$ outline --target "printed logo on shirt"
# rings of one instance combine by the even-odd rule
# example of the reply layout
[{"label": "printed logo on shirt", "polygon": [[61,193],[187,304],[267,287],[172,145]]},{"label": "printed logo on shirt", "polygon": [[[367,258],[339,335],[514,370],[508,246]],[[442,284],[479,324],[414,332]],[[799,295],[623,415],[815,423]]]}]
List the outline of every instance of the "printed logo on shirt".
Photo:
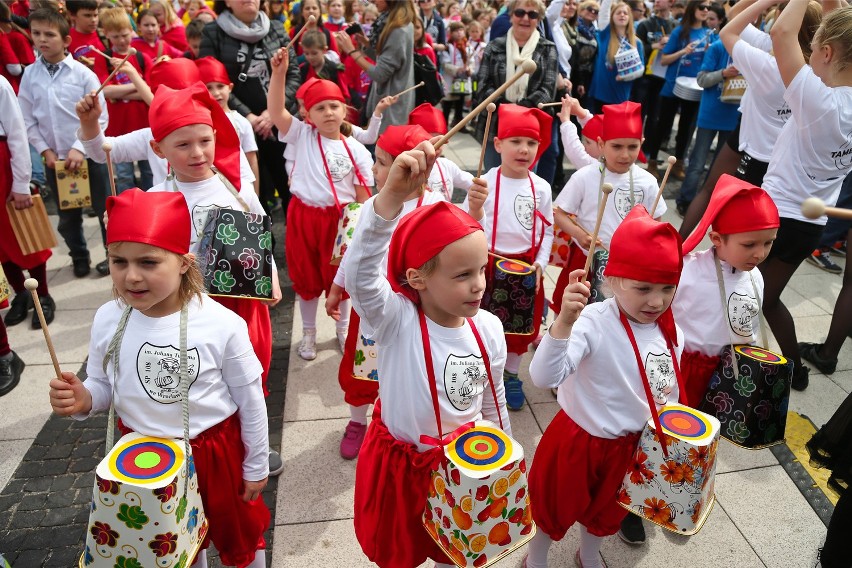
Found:
[{"label": "printed logo on shirt", "polygon": [[753,320],[758,316],[758,307],[756,299],[744,294],[733,293],[729,296],[728,303],[728,318],[731,329],[736,335],[743,337],[751,337],[753,334]]},{"label": "printed logo on shirt", "polygon": [[514,210],[517,220],[526,229],[531,231],[533,226],[534,204],[532,196],[519,195],[515,197],[514,206]]},{"label": "printed logo on shirt", "polygon": [[666,353],[657,354],[653,353],[649,353],[646,358],[645,363],[645,367],[652,395],[656,403],[660,405],[665,405],[668,401],[668,397],[671,393],[676,380],[670,354]]},{"label": "printed logo on shirt", "polygon": [[339,182],[345,178],[353,169],[352,164],[348,157],[348,156],[330,151],[325,152],[325,159],[328,166],[331,177],[334,182]]},{"label": "printed logo on shirt", "polygon": [[[158,346],[146,342],[140,348],[137,358],[137,374],[143,388],[151,399],[162,404],[172,404],[181,400],[180,387],[180,350],[173,346]],[[198,379],[199,365],[199,356],[197,348],[187,350],[187,373],[190,380],[190,387]]]},{"label": "printed logo on shirt", "polygon": [[840,170],[848,170],[852,162],[852,133],[847,134],[847,142],[836,151],[832,152],[831,156],[834,160],[836,168]]},{"label": "printed logo on shirt", "polygon": [[447,181],[446,184],[439,179],[435,180],[427,181],[427,185],[431,191],[444,195],[445,199],[450,202],[453,190],[451,182]]},{"label": "printed logo on shirt", "polygon": [[224,205],[210,204],[196,204],[192,210],[192,222],[197,236],[201,235],[205,227],[210,210],[225,207]]},{"label": "printed logo on shirt", "polygon": [[626,216],[635,205],[644,202],[644,190],[634,188],[633,195],[633,199],[631,199],[631,193],[629,188],[624,188],[618,187],[613,193],[613,203],[617,213],[623,220]]},{"label": "printed logo on shirt", "polygon": [[444,386],[447,397],[455,409],[462,411],[469,409],[473,403],[473,399],[484,391],[484,385],[487,380],[487,375],[482,358],[471,354],[463,357],[451,355],[446,360],[444,371]]},{"label": "printed logo on shirt", "polygon": [[784,122],[788,120],[792,113],[792,112],[788,104],[784,102],[781,108],[776,109],[777,116],[783,118]]}]

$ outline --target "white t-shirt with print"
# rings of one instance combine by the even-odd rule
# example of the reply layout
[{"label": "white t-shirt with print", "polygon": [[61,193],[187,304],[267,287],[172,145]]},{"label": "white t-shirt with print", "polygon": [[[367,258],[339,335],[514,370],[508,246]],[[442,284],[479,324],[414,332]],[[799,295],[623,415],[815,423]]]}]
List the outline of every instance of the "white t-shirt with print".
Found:
[{"label": "white t-shirt with print", "polygon": [[[558,388],[557,400],[560,406],[580,427],[593,436],[610,439],[641,431],[651,415],[641,376],[630,340],[619,318],[619,310],[614,298],[598,303],[587,305],[574,325],[569,339],[556,340],[547,332],[534,354],[530,367],[532,381],[540,388]],[[658,410],[665,404],[678,401],[679,390],[670,353],[657,323],[641,324],[630,322]],[[674,350],[679,359],[683,349],[683,334],[678,328],[678,346]]]},{"label": "white t-shirt with print", "polygon": [[442,193],[446,201],[451,201],[454,189],[457,186],[466,191],[469,190],[473,183],[473,175],[463,170],[452,161],[444,157],[438,157],[433,167],[427,180],[427,186],[434,192]]},{"label": "white t-shirt with print", "polygon": [[691,253],[684,258],[684,266],[672,307],[677,324],[683,331],[685,339],[685,351],[700,353],[707,356],[718,356],[723,348],[731,344],[752,344],[765,343],[766,338],[760,337],[759,302],[755,297],[755,288],[762,299],[764,281],[761,272],[755,269],[748,272],[737,270],[724,261],[720,261],[725,287],[726,303],[723,309],[714,260],[713,248],[704,251]]},{"label": "white t-shirt with print", "polygon": [[[291,193],[307,205],[314,207],[331,207],[337,205],[329,181],[329,173],[334,184],[338,200],[341,205],[354,202],[356,198],[355,185],[361,185],[355,169],[342,140],[332,140],[322,137],[323,156],[320,152],[317,129],[293,117],[290,128],[286,134],[279,134],[279,140],[293,147],[291,170],[289,186]],[[345,139],[355,161],[355,165],[368,190],[374,185],[372,170],[373,160],[366,148],[354,138],[350,137]],[[327,163],[328,172],[324,169]]]}]

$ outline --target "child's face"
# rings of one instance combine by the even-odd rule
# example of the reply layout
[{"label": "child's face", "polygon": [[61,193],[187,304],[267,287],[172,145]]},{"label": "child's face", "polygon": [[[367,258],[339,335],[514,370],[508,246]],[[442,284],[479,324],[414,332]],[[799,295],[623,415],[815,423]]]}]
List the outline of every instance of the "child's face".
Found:
[{"label": "child's face", "polygon": [[199,9],[201,9],[201,0],[192,0],[189,4],[187,10],[188,15],[189,13],[190,19],[194,19]]},{"label": "child's face", "polygon": [[215,131],[209,125],[201,124],[193,124],[176,129],[158,143],[154,141],[151,142],[152,148],[159,157],[166,159],[174,170],[178,180],[184,182],[194,182],[206,180],[213,174],[211,168],[213,164],[215,152]]},{"label": "child's face", "polygon": [[154,5],[150,7],[150,12],[156,19],[158,23],[161,28],[165,28],[167,24],[165,21],[165,11],[161,5]]},{"label": "child's face", "polygon": [[138,26],[139,30],[138,30],[143,39],[149,42],[153,42],[157,40],[159,35],[160,27],[156,18],[149,14],[142,18]]},{"label": "child's face", "polygon": [[118,295],[131,307],[150,317],[162,317],[180,310],[179,290],[182,276],[189,268],[189,260],[174,253],[151,245],[133,242],[121,242],[110,245],[108,255],[110,266],[110,275]]},{"label": "child's face", "polygon": [[482,37],[482,29],[478,26],[471,26],[468,30],[468,35],[472,41],[481,41]]},{"label": "child's face", "polygon": [[612,17],[613,23],[621,27],[625,27],[629,23],[630,17],[630,10],[628,6],[622,5],[617,8]]},{"label": "child's face", "polygon": [[623,278],[618,281],[614,282],[611,287],[618,304],[630,320],[639,323],[646,324],[655,322],[664,311],[671,305],[676,289],[675,285],[653,283]]},{"label": "child's face", "polygon": [[389,171],[394,159],[388,152],[377,146],[375,149],[375,155],[376,159],[372,168],[377,191],[381,191],[385,184]]},{"label": "child's face", "polygon": [[306,23],[312,14],[316,19],[317,24],[320,20],[321,16],[321,11],[319,3],[317,0],[304,0],[302,3],[302,14]]},{"label": "child's face", "polygon": [[642,140],[631,138],[618,138],[603,142],[599,140],[599,144],[602,153],[606,161],[606,167],[611,171],[618,174],[622,174],[627,173],[629,169],[635,162],[638,157],[641,147]]},{"label": "child's face", "polygon": [[777,234],[777,229],[767,229],[756,231],[751,231],[726,235],[721,235],[717,232],[711,230],[710,235],[711,241],[716,248],[719,258],[740,271],[750,271],[765,259],[769,253]]},{"label": "child's face", "polygon": [[53,63],[57,62],[64,58],[66,49],[71,41],[71,36],[62,37],[58,29],[46,22],[40,21],[32,21],[30,28],[31,34],[34,44],[46,61]]},{"label": "child's face", "polygon": [[212,98],[218,103],[223,110],[228,111],[228,101],[232,88],[232,84],[228,84],[217,82],[206,83],[207,89]]},{"label": "child's face", "polygon": [[421,23],[420,25],[418,19],[414,24],[413,31],[414,41],[417,42],[423,37],[424,31]]},{"label": "child's face", "polygon": [[362,24],[371,25],[374,23],[378,16],[372,11],[366,11],[363,13]]},{"label": "child's face", "polygon": [[110,31],[105,34],[111,45],[114,52],[118,54],[125,54],[130,46],[133,35],[131,28],[125,28],[125,29]]},{"label": "child's face", "polygon": [[317,69],[322,68],[325,62],[325,49],[314,47],[312,48],[303,48],[303,53],[307,62],[314,68]]},{"label": "child's face", "polygon": [[599,159],[602,153],[602,149],[598,142],[589,138],[585,136],[581,136],[581,140],[586,151],[591,157],[595,159]]},{"label": "child's face", "polygon": [[321,134],[329,138],[338,138],[340,127],[345,117],[346,111],[344,104],[336,100],[328,100],[317,103],[308,110],[308,118]]},{"label": "child's face", "polygon": [[122,2],[122,6],[124,9],[128,14],[132,14],[134,9],[133,1],[131,0],[123,0]]},{"label": "child's face", "polygon": [[280,0],[272,0],[269,4],[272,14],[276,16],[284,12],[284,2]]},{"label": "child's face", "polygon": [[504,139],[494,138],[495,149],[501,156],[501,161],[502,173],[508,177],[523,178],[527,177],[528,173],[534,162],[539,145],[539,141],[531,138],[517,136]]},{"label": "child's face", "polygon": [[[412,287],[418,290],[426,315],[440,325],[447,327],[457,327],[462,325],[463,318],[472,317],[478,312],[485,287],[485,268],[488,261],[488,251],[486,238],[484,232],[476,231],[446,246],[438,255],[438,264],[433,273],[419,281],[412,282]],[[409,270],[409,281],[413,271]]]},{"label": "child's face", "polygon": [[200,50],[200,46],[202,39],[201,37],[195,37],[191,38],[187,38],[187,42],[189,49],[193,55],[193,56],[197,58],[199,54]]},{"label": "child's face", "polygon": [[98,11],[90,9],[81,9],[72,17],[75,29],[81,33],[86,34],[92,33],[96,31],[98,23]]},{"label": "child's face", "polygon": [[458,41],[462,40],[465,36],[465,31],[462,27],[461,29],[457,29],[452,31],[451,34],[451,40],[454,41]]},{"label": "child's face", "polygon": [[331,0],[328,4],[328,15],[336,19],[343,18],[344,16],[344,8],[342,0]]}]

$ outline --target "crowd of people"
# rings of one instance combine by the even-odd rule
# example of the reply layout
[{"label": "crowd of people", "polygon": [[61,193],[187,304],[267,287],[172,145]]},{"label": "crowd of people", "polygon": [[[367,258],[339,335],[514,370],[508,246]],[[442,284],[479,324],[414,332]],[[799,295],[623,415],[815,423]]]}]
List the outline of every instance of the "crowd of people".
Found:
[{"label": "crowd of people", "polygon": [[[210,225],[222,208],[286,225],[283,247],[303,327],[295,354],[307,362],[317,358],[317,320],[322,297],[342,354],[337,380],[352,415],[340,438],[340,456],[356,460],[355,533],[366,556],[380,567],[416,566],[431,557],[440,567],[459,563],[440,526],[422,522],[446,443],[483,418],[511,435],[511,412],[523,409],[522,356],[535,349],[528,371],[536,387],[553,389],[561,410],[545,432],[530,468],[526,513],[539,527],[523,565],[547,567],[549,546],[579,522],[578,567],[600,568],[602,538],[616,533],[630,545],[645,542],[642,520],[618,505],[616,497],[645,424],[670,402],[699,407],[728,345],[767,345],[764,320],[792,367],[788,387],[802,391],[810,384],[806,359],[826,375],[835,371],[839,349],[851,331],[852,273],[848,269],[825,343],[797,343],[795,324],[780,294],[805,259],[825,268],[845,249],[849,224],[804,216],[800,204],[811,196],[842,207],[852,201],[849,140],[852,124],[852,10],[844,0],[601,0],[299,0],[123,0],[16,0],[0,2],[0,181],[8,208],[0,208],[0,262],[12,292],[0,333],[0,397],[16,387],[25,364],[10,347],[5,326],[21,324],[34,308],[24,272],[38,281],[37,297],[48,325],[57,315],[47,283],[49,249],[25,253],[10,220],[43,197],[54,200],[75,278],[90,274],[91,256],[83,231],[84,207],[65,204],[65,177],[82,177],[107,256],[94,270],[111,279],[116,300],[100,307],[93,323],[86,382],[67,372],[49,383],[53,411],[78,420],[114,407],[121,430],[177,439],[190,432],[211,539],[225,565],[264,567],[269,513],[259,493],[285,466],[269,444],[265,401],[272,352],[271,310],[282,298],[276,263],[245,247],[239,260],[241,274],[271,264],[249,294],[205,294],[237,285],[228,269],[205,281]],[[818,463],[833,470],[832,482],[840,496],[822,553],[823,567],[850,567],[844,539],[852,526],[852,409],[847,402],[808,445]],[[148,344],[196,353],[187,424],[167,406],[174,397],[137,376],[137,355]],[[483,143],[484,171],[476,177],[441,155],[439,140],[486,100],[496,105],[464,128]],[[660,197],[663,162],[682,183],[675,205],[684,220],[679,230],[660,219],[668,207]],[[510,292],[500,288],[501,261],[528,268],[528,277]],[[555,293],[546,299],[541,275],[550,264],[562,265]],[[673,163],[659,159],[671,136]],[[394,533],[393,547],[377,537]],[[696,248],[709,233],[711,248]],[[192,566],[207,566],[203,551]]]}]

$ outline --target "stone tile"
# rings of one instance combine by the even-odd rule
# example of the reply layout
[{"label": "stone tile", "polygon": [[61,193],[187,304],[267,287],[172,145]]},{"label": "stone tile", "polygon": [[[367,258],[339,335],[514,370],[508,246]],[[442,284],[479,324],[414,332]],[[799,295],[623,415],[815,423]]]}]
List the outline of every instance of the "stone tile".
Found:
[{"label": "stone tile", "polygon": [[0,487],[4,487],[11,477],[31,445],[31,440],[26,439],[22,440],[15,440],[0,442]]},{"label": "stone tile", "polygon": [[[52,365],[27,364],[18,387],[0,399],[0,440],[30,440],[34,439],[51,413],[51,409],[48,397],[48,384],[50,377],[54,375]],[[73,367],[68,367],[77,370],[79,362]]]},{"label": "stone tile", "polygon": [[[88,356],[88,340],[90,336],[91,325],[96,309],[91,308],[71,311],[65,310],[57,310],[55,319],[48,327],[58,360],[63,370],[71,370],[76,372],[80,365]],[[51,361],[42,330],[30,330],[30,324],[29,319],[9,329],[9,340],[12,347],[28,365],[45,364],[50,364]]]},{"label": "stone tile", "polygon": [[[275,527],[275,532],[271,566],[281,567],[286,566],[317,567],[345,566],[352,568],[369,568],[375,566],[363,554],[355,538],[353,521],[350,517],[344,520],[299,524],[279,525]],[[393,541],[390,534],[389,541]]]},{"label": "stone tile", "polygon": [[532,410],[542,434],[547,428],[561,408],[555,398],[551,396],[551,400],[545,402],[535,403],[531,405]]},{"label": "stone tile", "polygon": [[[817,317],[796,318],[795,322],[798,342],[811,342],[820,343],[825,340],[831,321],[831,315],[825,315]],[[845,342],[838,355],[838,362],[835,374],[838,372],[852,370],[852,344]],[[816,370],[812,369],[812,375]],[[813,367],[806,362],[806,365]]]},{"label": "stone tile", "polygon": [[789,410],[795,411],[808,417],[818,428],[826,423],[839,405],[847,397],[847,392],[825,376],[811,374],[809,387],[803,392],[791,391]]},{"label": "stone tile", "polygon": [[61,300],[57,300],[57,317],[63,312],[90,309],[96,310],[104,304],[113,299],[111,278],[98,275],[94,267],[98,261],[92,260],[92,272],[85,278],[75,278],[70,264],[57,271],[53,276],[48,275],[51,294],[56,298],[56,290],[62,286]]},{"label": "stone tile", "polygon": [[[716,489],[718,502],[766,566],[778,567],[783,566],[795,567],[814,566],[817,548],[824,540],[826,529],[781,465],[716,476]],[[721,540],[716,546],[726,542]]]},{"label": "stone tile", "polygon": [[852,392],[852,371],[837,371],[828,377],[843,390],[848,393]]},{"label": "stone tile", "polygon": [[829,314],[833,313],[837,296],[842,286],[842,277],[830,274],[820,271],[820,274],[796,274],[789,282],[788,287],[803,295],[806,298]]},{"label": "stone tile", "polygon": [[782,293],[780,297],[798,323],[799,318],[805,317],[826,315],[826,311],[816,304],[808,299],[809,296],[804,296],[788,285]]},{"label": "stone tile", "polygon": [[749,450],[738,447],[724,439],[721,439],[718,445],[717,458],[717,474],[733,472],[778,465],[778,461],[768,448],[757,450]]}]

